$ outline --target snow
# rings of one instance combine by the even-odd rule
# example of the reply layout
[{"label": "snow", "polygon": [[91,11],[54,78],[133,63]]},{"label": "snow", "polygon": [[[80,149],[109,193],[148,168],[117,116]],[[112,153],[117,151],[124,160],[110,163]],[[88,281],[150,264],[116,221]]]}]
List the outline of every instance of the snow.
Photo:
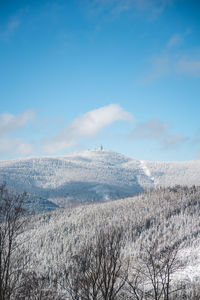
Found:
[{"label": "snow", "polygon": [[137,160],[109,150],[95,149],[68,154],[61,156],[37,157],[0,161],[0,182],[6,181],[9,187],[20,192],[24,191],[54,202],[62,206],[66,206],[69,204],[75,204],[84,202],[105,201],[133,196],[147,189],[154,188],[159,186],[188,185],[200,185],[200,161],[182,162],[153,162],[141,160]]},{"label": "snow", "polygon": [[151,173],[145,162],[146,161],[141,160],[140,163],[141,163],[141,167],[146,175],[153,181],[154,181],[154,177],[151,176]]},{"label": "snow", "polygon": [[142,246],[151,244],[152,241],[159,240],[160,248],[164,245],[180,245],[178,253],[180,259],[184,266],[174,275],[176,279],[187,279],[190,281],[199,280],[200,268],[200,242],[199,221],[200,213],[199,209],[200,201],[199,203],[200,188],[192,189],[181,187],[175,188],[152,190],[134,197],[123,199],[116,201],[112,201],[62,209],[33,216],[29,223],[25,233],[26,247],[31,251],[31,258],[37,266],[39,272],[46,272],[50,269],[56,269],[65,262],[69,260],[71,253],[75,253],[84,243],[93,239],[97,228],[107,228],[110,226],[123,228],[125,241],[124,254],[133,258],[139,254]]}]

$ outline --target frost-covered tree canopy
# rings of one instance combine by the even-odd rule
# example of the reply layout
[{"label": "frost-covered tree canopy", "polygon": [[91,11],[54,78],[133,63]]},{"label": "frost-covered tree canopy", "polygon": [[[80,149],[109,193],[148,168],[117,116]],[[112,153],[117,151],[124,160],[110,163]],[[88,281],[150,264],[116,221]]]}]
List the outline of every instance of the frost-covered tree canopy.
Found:
[{"label": "frost-covered tree canopy", "polygon": [[134,197],[105,203],[93,204],[58,210],[33,216],[26,233],[27,242],[24,246],[30,250],[31,255],[31,259],[39,272],[44,273],[49,272],[52,274],[58,270],[63,263],[70,263],[68,259],[72,253],[76,253],[86,241],[90,241],[94,238],[96,229],[119,226],[123,228],[125,240],[124,254],[136,258],[142,246],[146,245],[150,245],[153,241],[158,240],[161,248],[167,244],[173,245],[180,244],[181,248],[180,254],[185,264],[184,270],[181,275],[185,275],[188,279],[198,277],[200,273],[200,266],[198,269],[197,264],[200,260],[198,252],[200,247],[200,232],[199,227],[200,209],[200,187],[186,187],[176,186],[171,188],[161,188],[156,190],[152,190]]}]

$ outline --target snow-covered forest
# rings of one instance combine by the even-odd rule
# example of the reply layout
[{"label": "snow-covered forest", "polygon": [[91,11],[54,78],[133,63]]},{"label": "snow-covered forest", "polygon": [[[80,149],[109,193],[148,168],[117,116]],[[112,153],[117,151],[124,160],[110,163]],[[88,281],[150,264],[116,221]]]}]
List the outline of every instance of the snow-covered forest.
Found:
[{"label": "snow-covered forest", "polygon": [[25,191],[30,194],[30,198],[37,199],[40,203],[40,211],[49,209],[56,204],[61,207],[83,203],[99,202],[119,199],[133,196],[146,190],[152,188],[172,186],[177,184],[190,186],[195,185],[200,185],[200,161],[176,162],[153,162],[134,159],[109,150],[96,149],[78,152],[62,156],[15,159],[4,161],[0,161],[0,182],[7,182],[8,187],[19,192]]},{"label": "snow-covered forest", "polygon": [[[200,259],[199,251],[200,247],[200,222],[200,187],[175,186],[167,188],[160,188],[156,190],[150,190],[137,196],[125,199],[103,203],[83,205],[71,208],[66,208],[25,217],[28,221],[23,231],[17,238],[27,262],[25,270],[26,278],[30,279],[29,285],[36,284],[42,296],[31,296],[19,299],[199,299]],[[99,256],[90,250],[99,249],[99,241],[103,244],[102,231],[106,237],[105,249],[109,249],[110,236],[116,237],[120,232],[120,251],[116,261],[120,263],[120,271],[116,278],[115,287],[120,284],[124,274],[124,281],[120,290],[113,298],[103,298],[101,293],[96,296],[74,296],[75,282],[74,276],[79,274],[78,281],[85,282],[85,274],[79,266],[87,266],[87,259],[82,261],[86,254],[92,253],[90,259]],[[158,268],[159,263],[164,262],[157,273],[158,296],[156,296],[147,273],[148,269],[153,267],[148,265],[151,257],[153,261]],[[169,287],[170,292],[168,298],[164,298],[164,290],[161,286],[161,271],[167,273],[165,262],[170,262],[172,257],[172,266],[170,270]],[[78,291],[83,293],[83,287]],[[90,261],[89,267],[94,266]],[[92,288],[87,285],[87,289]],[[46,293],[50,291],[54,294]]]},{"label": "snow-covered forest", "polygon": [[[1,292],[0,300],[64,299],[73,300],[110,300],[189,299],[200,299],[200,185],[199,162],[148,162],[132,159],[111,151],[98,149],[81,152],[55,158],[33,158],[5,161],[0,163],[0,179],[7,181],[7,185],[2,185],[0,189],[0,288]],[[21,194],[25,190],[27,194]]]}]

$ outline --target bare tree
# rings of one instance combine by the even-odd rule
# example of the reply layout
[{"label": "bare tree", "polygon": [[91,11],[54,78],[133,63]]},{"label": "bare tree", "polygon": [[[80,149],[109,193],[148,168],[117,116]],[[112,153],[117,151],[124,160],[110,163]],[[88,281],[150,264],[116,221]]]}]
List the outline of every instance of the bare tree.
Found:
[{"label": "bare tree", "polygon": [[174,274],[182,268],[182,263],[179,261],[178,256],[179,247],[175,245],[171,246],[166,246],[160,251],[157,240],[153,245],[144,248],[136,264],[133,268],[133,272],[131,281],[129,277],[128,284],[129,291],[132,295],[132,299],[142,300],[143,299],[151,299],[158,300],[162,299],[167,300],[172,299],[175,294],[180,290],[184,289],[185,286],[183,282],[176,284],[173,282],[173,278]]},{"label": "bare tree", "polygon": [[72,300],[113,300],[117,298],[127,279],[128,275],[128,262],[124,260],[122,256],[123,238],[123,232],[121,228],[119,229],[110,228],[106,231],[100,231],[96,233],[96,237],[94,243],[87,245],[77,254],[72,257],[72,268],[65,271],[64,285]]},{"label": "bare tree", "polygon": [[18,239],[19,236],[22,232],[24,227],[25,221],[23,217],[25,212],[23,205],[24,205],[25,194],[17,195],[12,194],[7,191],[5,183],[0,186],[0,300],[10,300],[15,291],[20,283],[19,279],[25,267],[26,261],[26,256],[24,252],[19,250],[19,245],[20,243]]},{"label": "bare tree", "polygon": [[63,300],[63,298],[61,294],[60,296],[57,290],[57,286],[54,286],[47,275],[39,275],[38,272],[34,271],[28,271],[23,273],[20,279],[21,283],[20,287],[17,290],[15,294],[15,299],[20,300]]}]

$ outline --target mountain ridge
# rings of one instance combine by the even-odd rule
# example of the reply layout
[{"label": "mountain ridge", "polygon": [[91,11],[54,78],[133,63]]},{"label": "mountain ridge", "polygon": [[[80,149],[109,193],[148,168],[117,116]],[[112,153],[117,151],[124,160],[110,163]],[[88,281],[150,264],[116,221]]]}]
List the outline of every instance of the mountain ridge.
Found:
[{"label": "mountain ridge", "polygon": [[52,202],[62,207],[82,203],[105,201],[114,200],[133,196],[148,189],[155,188],[161,186],[186,185],[190,186],[195,185],[200,185],[200,161],[172,162],[159,162],[140,160],[109,150],[95,149],[93,150],[88,150],[57,156],[33,157],[0,161],[0,182],[7,182],[8,187],[17,191],[25,191],[29,193]]}]

